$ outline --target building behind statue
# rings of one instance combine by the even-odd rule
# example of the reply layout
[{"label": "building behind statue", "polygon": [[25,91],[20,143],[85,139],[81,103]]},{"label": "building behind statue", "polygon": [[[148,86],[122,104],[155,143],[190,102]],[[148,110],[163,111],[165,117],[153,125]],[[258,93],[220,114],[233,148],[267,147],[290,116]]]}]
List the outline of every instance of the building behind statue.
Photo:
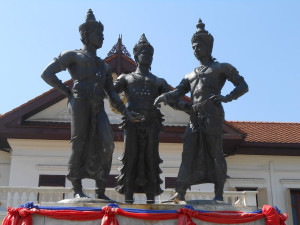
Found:
[{"label": "building behind statue", "polygon": [[[71,185],[65,176],[67,172],[67,163],[70,152],[70,115],[67,108],[67,99],[58,91],[52,89],[45,93],[9,112],[0,116],[0,211],[4,209],[2,189],[6,187],[70,187]],[[300,204],[294,200],[300,198],[300,123],[247,122],[233,121],[225,121],[223,130],[224,136],[224,151],[227,156],[229,178],[225,186],[225,191],[258,191],[256,200],[259,207],[265,204],[275,205],[283,211],[289,213],[290,217],[297,216],[295,212],[300,210]],[[161,167],[163,172],[161,176],[163,182],[162,189],[174,191],[176,178],[181,160],[182,142],[186,125],[190,116],[180,111],[175,111],[167,106],[162,106],[162,112],[164,116],[164,130],[160,136],[160,156],[164,161]],[[114,131],[115,148],[110,176],[109,189],[113,190],[116,184],[115,178],[119,173],[118,168],[121,164],[118,159],[123,151],[123,131],[117,127],[121,122],[121,115],[114,110],[105,99],[105,109],[108,115]],[[135,64],[120,38],[117,43],[108,54],[105,60],[112,68],[114,78],[123,73],[128,73],[135,70]],[[213,184],[191,186],[190,192],[198,192],[213,191]],[[92,180],[84,180],[85,186],[93,188],[94,184]],[[182,101],[190,101],[189,97],[183,97]],[[67,85],[72,85],[71,81],[67,81]],[[287,223],[292,224],[291,218]],[[124,95],[121,96],[126,103]]]}]

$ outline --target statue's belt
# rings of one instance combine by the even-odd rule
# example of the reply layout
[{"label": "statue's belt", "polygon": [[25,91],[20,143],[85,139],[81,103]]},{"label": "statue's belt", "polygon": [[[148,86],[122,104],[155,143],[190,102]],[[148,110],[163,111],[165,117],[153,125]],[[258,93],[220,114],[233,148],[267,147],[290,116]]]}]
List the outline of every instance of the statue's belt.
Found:
[{"label": "statue's belt", "polygon": [[205,105],[209,103],[210,100],[208,99],[203,101],[199,103],[197,103],[192,105],[192,109],[194,113],[202,112],[204,107],[205,107]]},{"label": "statue's belt", "polygon": [[132,123],[136,124],[142,124],[146,122],[150,122],[149,121],[153,122],[154,119],[158,119],[161,118],[162,115],[161,115],[159,111],[151,111],[146,114],[139,113],[145,118],[144,121],[140,122],[141,121],[135,122]]},{"label": "statue's belt", "polygon": [[95,88],[95,85],[93,89],[88,89],[90,88],[77,86],[74,88],[73,86],[72,91],[72,93],[75,94],[79,95],[81,97],[96,98],[98,100],[103,100],[105,97],[105,91],[104,93],[103,88],[98,88],[100,87]]}]

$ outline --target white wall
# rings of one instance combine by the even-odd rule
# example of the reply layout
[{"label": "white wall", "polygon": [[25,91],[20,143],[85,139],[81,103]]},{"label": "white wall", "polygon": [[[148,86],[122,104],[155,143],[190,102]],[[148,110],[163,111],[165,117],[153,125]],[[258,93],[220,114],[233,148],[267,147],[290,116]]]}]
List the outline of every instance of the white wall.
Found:
[{"label": "white wall", "polygon": [[11,164],[10,153],[2,151],[0,151],[0,186],[8,186],[9,184],[10,164]]},{"label": "white wall", "polygon": [[12,149],[11,163],[11,167],[9,185],[12,186],[24,186],[37,187],[38,185],[39,174],[65,175],[67,162],[70,152],[70,145],[68,141],[58,140],[53,141],[51,140],[11,139],[7,139]]},{"label": "white wall", "polygon": [[[287,224],[292,224],[292,216],[289,191],[291,189],[300,189],[300,156],[263,156],[241,155],[227,157],[228,166],[229,164],[228,175],[232,178],[228,180],[228,187],[257,187],[261,189],[267,188],[266,189],[267,196],[265,196],[266,200],[266,204],[276,206],[284,212],[289,213],[289,219]],[[259,197],[264,198],[264,195]]]},{"label": "white wall", "polygon": [[[39,174],[59,175],[67,175],[67,164],[70,153],[71,144],[64,140],[59,140],[17,139],[9,139],[8,142],[12,148],[11,165],[11,169],[9,179],[9,186],[32,186],[36,187],[38,184]],[[182,144],[170,144],[162,143],[160,146],[161,157],[164,161],[161,167],[164,173],[160,176],[164,180],[165,177],[176,177],[177,175],[180,163],[181,157]],[[111,171],[111,174],[119,174],[118,168],[122,165],[118,158],[122,155],[124,147],[123,142],[115,142],[115,150],[113,155],[113,159]],[[94,181],[85,179],[82,184],[86,187],[94,187]],[[66,186],[71,186],[67,180]],[[164,185],[162,185],[163,189]]]}]

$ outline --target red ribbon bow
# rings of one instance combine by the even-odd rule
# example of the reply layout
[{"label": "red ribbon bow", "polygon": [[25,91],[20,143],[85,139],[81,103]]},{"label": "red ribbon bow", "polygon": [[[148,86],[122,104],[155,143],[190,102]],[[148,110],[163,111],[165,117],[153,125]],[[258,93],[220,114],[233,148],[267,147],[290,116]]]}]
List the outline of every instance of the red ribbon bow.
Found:
[{"label": "red ribbon bow", "polygon": [[178,219],[177,225],[196,225],[192,220],[191,218],[195,216],[197,212],[187,208],[182,208],[177,210],[179,214]]},{"label": "red ribbon bow", "polygon": [[32,225],[32,218],[31,214],[37,213],[39,210],[34,208],[30,209],[24,208],[20,208],[19,210],[19,214],[21,217],[20,221],[19,221],[18,225]]},{"label": "red ribbon bow", "polygon": [[103,211],[104,215],[102,219],[102,224],[100,225],[119,225],[118,220],[117,220],[115,215],[118,213],[119,209],[120,208],[112,208],[109,206],[107,206],[102,208],[102,213]]},{"label": "red ribbon bow", "polygon": [[266,221],[266,225],[285,225],[285,221],[287,220],[288,216],[287,214],[279,213],[277,211],[274,207],[268,205],[264,205],[262,209],[263,214],[265,215]]},{"label": "red ribbon bow", "polygon": [[7,210],[8,214],[5,218],[3,222],[3,225],[17,225],[20,219],[19,213],[19,209],[17,208],[8,207]]}]

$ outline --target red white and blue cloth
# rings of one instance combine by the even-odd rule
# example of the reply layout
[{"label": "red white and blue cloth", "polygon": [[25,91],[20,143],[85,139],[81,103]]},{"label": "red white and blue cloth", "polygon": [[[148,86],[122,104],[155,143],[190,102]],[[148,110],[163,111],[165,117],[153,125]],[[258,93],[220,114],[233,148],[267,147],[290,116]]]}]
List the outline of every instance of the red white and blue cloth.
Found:
[{"label": "red white and blue cloth", "polygon": [[139,209],[121,208],[116,204],[109,204],[101,209],[102,208],[84,207],[43,207],[35,205],[31,202],[16,208],[7,207],[8,213],[2,224],[5,225],[32,225],[33,223],[32,215],[35,214],[55,219],[75,221],[89,221],[102,219],[101,221],[101,225],[119,225],[119,222],[116,216],[117,215],[130,218],[144,220],[168,220],[177,219],[177,225],[195,225],[192,219],[193,218],[203,221],[220,224],[238,224],[254,222],[265,217],[265,221],[266,225],[285,225],[288,215],[280,212],[279,208],[266,205],[265,204],[261,210],[251,212],[229,211],[210,211],[196,210],[191,206],[187,205],[182,208],[175,210],[149,210]]}]

